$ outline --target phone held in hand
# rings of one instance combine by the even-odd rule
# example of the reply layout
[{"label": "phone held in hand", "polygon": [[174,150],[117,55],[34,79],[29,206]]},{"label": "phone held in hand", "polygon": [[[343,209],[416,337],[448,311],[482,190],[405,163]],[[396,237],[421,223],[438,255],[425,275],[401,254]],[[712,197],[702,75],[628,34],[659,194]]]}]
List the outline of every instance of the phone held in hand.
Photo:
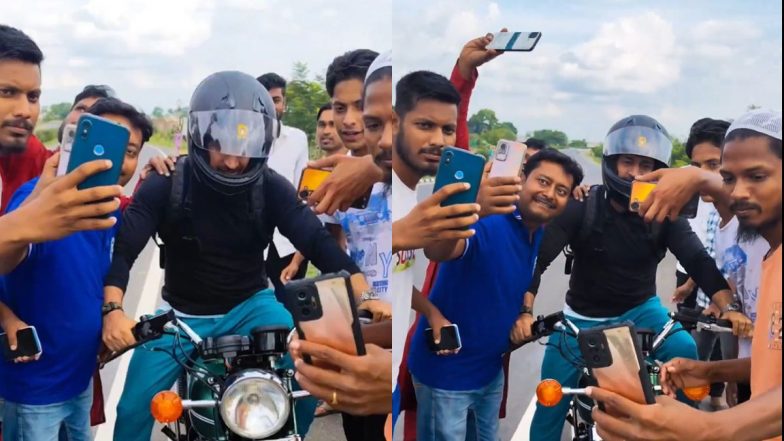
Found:
[{"label": "phone held in hand", "polygon": [[425,337],[428,347],[431,352],[436,352],[444,350],[459,350],[462,346],[458,327],[455,323],[441,328],[440,341],[438,344],[435,343],[432,328],[425,328]]},{"label": "phone held in hand", "polygon": [[[325,170],[313,168],[307,168],[303,169],[297,190],[297,194],[299,199],[305,203],[312,193],[318,189],[321,185],[332,173],[330,170]],[[367,208],[372,191],[372,187],[368,190],[369,191],[353,202],[350,208],[361,209]]]},{"label": "phone held in hand", "polygon": [[[292,314],[299,338],[328,346],[351,355],[365,355],[364,341],[362,337],[359,319],[348,273],[342,270],[340,273],[324,275],[310,279],[292,281],[285,285],[287,308]],[[314,365],[329,366],[305,356],[305,361]]]},{"label": "phone held in hand", "polygon": [[129,129],[111,120],[90,114],[84,114],[78,120],[68,163],[67,172],[71,172],[83,164],[96,160],[110,160],[112,164],[111,168],[91,176],[77,186],[80,190],[103,186],[118,185],[130,135]]},{"label": "phone held in hand", "polygon": [[61,176],[66,175],[69,164],[70,157],[77,127],[76,124],[68,124],[63,129],[63,133],[59,151],[60,153],[60,157],[56,176]]},{"label": "phone held in hand", "polygon": [[[632,181],[629,210],[633,212],[639,212],[640,205],[648,198],[650,194],[655,188],[657,184],[648,182],[636,181]],[[679,216],[682,217],[691,219],[696,217],[699,204],[699,194],[696,194],[680,211]]]},{"label": "phone held in hand", "polygon": [[525,52],[532,51],[536,46],[541,37],[541,32],[499,32],[493,34],[493,40],[486,48],[502,51],[516,51]]},{"label": "phone held in hand", "polygon": [[434,194],[443,187],[452,184],[461,182],[470,184],[470,189],[452,195],[442,202],[441,206],[447,206],[459,204],[474,203],[476,202],[481,181],[484,169],[485,159],[481,156],[462,149],[451,147],[445,147],[442,152],[433,190]]},{"label": "phone held in hand", "polygon": [[11,350],[7,336],[5,332],[0,333],[0,347],[2,347],[3,353],[5,360],[10,362],[19,357],[36,357],[42,354],[41,344],[36,330],[34,326],[31,326],[17,330],[17,340],[17,346],[16,350]]},{"label": "phone held in hand", "polygon": [[488,177],[512,177],[521,175],[527,147],[524,143],[506,140],[499,140],[493,156],[493,163]]}]

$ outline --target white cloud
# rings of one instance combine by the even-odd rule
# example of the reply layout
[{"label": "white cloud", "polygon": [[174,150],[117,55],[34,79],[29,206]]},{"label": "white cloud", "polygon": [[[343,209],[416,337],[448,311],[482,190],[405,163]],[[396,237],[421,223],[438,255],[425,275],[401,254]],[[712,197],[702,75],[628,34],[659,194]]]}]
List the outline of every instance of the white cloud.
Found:
[{"label": "white cloud", "polygon": [[601,25],[599,31],[591,40],[579,44],[571,50],[564,54],[558,73],[565,80],[580,83],[588,90],[603,92],[620,92],[653,93],[678,81],[680,70],[680,60],[672,25],[655,12],[647,12],[641,15],[621,18]]}]

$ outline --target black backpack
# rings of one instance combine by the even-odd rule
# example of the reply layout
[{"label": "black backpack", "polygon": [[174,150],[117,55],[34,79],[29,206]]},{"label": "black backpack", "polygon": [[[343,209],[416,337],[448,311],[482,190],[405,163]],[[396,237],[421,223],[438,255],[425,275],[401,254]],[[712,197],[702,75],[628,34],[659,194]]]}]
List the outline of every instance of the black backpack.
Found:
[{"label": "black backpack", "polygon": [[[604,214],[604,210],[601,206],[606,197],[605,187],[602,185],[593,185],[590,189],[585,204],[585,210],[575,243],[580,244],[585,244],[597,252],[603,252],[603,240],[604,223],[605,219]],[[652,223],[648,228],[648,238],[653,251],[659,260],[663,259],[666,254],[666,247],[662,247],[660,243],[662,236],[662,224],[658,223]],[[566,260],[564,272],[567,276],[571,274],[575,254],[570,245],[568,243],[563,250]]]},{"label": "black backpack", "polygon": [[[158,229],[168,235],[178,235],[180,240],[193,243],[196,250],[200,249],[199,241],[193,229],[191,205],[191,194],[189,190],[192,177],[192,167],[188,156],[182,156],[177,160],[175,170],[172,176],[171,190],[167,207],[163,218],[163,222]],[[266,229],[266,221],[264,215],[265,198],[264,193],[264,179],[263,174],[254,185],[249,193],[248,216],[253,219],[256,232],[261,239],[266,238],[268,243],[271,243],[272,233]],[[160,250],[160,267],[164,268],[166,256],[166,245],[159,239],[157,232],[152,238]]]}]

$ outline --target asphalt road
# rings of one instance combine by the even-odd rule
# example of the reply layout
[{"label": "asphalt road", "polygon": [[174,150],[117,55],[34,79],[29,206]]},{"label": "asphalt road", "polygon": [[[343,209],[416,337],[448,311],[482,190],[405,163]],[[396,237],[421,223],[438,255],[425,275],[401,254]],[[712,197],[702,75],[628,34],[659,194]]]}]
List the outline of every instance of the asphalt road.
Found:
[{"label": "asphalt road", "polygon": [[[529,425],[533,410],[527,412],[532,405],[536,387],[540,377],[540,369],[545,347],[538,344],[529,344],[513,353],[510,366],[509,392],[506,418],[501,420],[499,434],[501,441],[527,441]],[[565,293],[568,287],[568,277],[563,274],[564,259],[562,254],[543,276],[540,290],[535,307],[535,314],[546,314],[563,309]],[[669,306],[669,298],[675,287],[675,259],[669,254],[660,265],[657,277],[657,287],[662,301]],[[585,175],[584,184],[601,184],[601,170],[599,164],[591,158],[589,150],[568,149],[563,151],[575,158],[582,167]],[[422,284],[426,268],[426,261],[423,255],[417,255],[417,283]],[[419,185],[418,194],[420,200],[432,192],[432,183]],[[402,440],[402,417],[401,417],[394,437],[396,441]],[[563,441],[569,441],[569,437],[563,436]]]}]

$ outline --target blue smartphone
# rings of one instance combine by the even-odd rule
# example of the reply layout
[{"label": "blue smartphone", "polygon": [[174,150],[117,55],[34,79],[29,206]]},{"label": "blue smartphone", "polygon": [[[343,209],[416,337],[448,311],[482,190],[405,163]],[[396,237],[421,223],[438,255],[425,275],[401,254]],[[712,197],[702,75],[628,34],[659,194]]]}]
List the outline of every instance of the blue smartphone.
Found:
[{"label": "blue smartphone", "polygon": [[435,193],[443,187],[453,183],[464,182],[470,184],[470,189],[450,196],[441,203],[441,206],[447,206],[459,204],[474,203],[476,202],[485,164],[485,160],[483,156],[475,154],[465,150],[453,147],[446,147],[442,152],[439,167],[436,176],[433,192]]},{"label": "blue smartphone", "polygon": [[97,116],[89,114],[84,114],[78,120],[67,169],[68,174],[83,164],[94,160],[107,159],[112,161],[112,168],[91,176],[76,187],[81,190],[102,186],[118,184],[130,134],[129,130],[116,122]]}]

